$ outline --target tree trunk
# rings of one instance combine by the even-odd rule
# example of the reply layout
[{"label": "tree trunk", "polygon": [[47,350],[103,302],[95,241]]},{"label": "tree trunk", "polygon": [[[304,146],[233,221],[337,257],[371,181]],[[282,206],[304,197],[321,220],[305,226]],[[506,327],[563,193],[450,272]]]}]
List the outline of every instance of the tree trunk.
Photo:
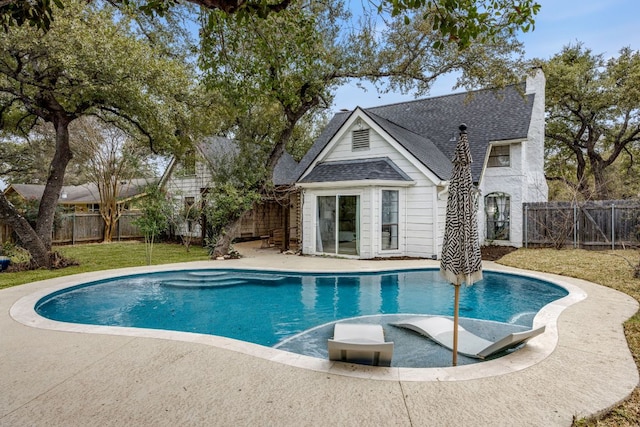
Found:
[{"label": "tree trunk", "polygon": [[115,229],[115,225],[113,221],[112,222],[111,217],[105,217],[103,218],[104,222],[104,226],[103,241],[105,243],[109,243],[113,241],[113,236]]},{"label": "tree trunk", "polygon": [[594,178],[594,185],[595,189],[594,191],[596,200],[608,200],[610,195],[610,191],[605,170],[605,166],[601,160],[593,158],[590,158],[591,167]]},{"label": "tree trunk", "polygon": [[44,245],[42,241],[24,217],[20,215],[13,205],[7,200],[4,194],[0,190],[0,221],[7,223],[18,236],[23,247],[28,250],[34,263],[39,267],[51,268],[51,261],[48,249]]},{"label": "tree trunk", "polygon": [[51,251],[51,246],[54,217],[63,182],[64,175],[68,164],[72,157],[72,153],[70,148],[68,127],[70,120],[65,116],[61,114],[55,117],[53,122],[56,132],[56,150],[50,166],[49,176],[40,203],[36,224],[35,232],[42,242],[47,251]]},{"label": "tree trunk", "polygon": [[233,238],[241,222],[241,217],[237,218],[238,219],[233,220],[227,224],[219,235],[213,253],[213,257],[216,258],[221,257],[228,254]]}]

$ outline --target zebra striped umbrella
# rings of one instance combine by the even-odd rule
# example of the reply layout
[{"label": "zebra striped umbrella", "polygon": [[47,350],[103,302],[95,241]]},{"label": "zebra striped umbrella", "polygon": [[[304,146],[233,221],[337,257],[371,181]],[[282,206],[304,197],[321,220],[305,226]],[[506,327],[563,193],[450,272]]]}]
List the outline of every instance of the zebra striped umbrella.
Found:
[{"label": "zebra striped umbrella", "polygon": [[472,161],[466,129],[466,125],[462,124],[459,128],[460,136],[453,161],[453,169],[448,192],[445,230],[442,251],[440,272],[445,279],[454,285],[455,290],[454,305],[453,358],[453,366],[457,365],[459,296],[460,286],[464,283],[470,285],[477,281],[482,279],[482,270],[476,211],[476,205],[473,194],[473,184],[470,165]]}]

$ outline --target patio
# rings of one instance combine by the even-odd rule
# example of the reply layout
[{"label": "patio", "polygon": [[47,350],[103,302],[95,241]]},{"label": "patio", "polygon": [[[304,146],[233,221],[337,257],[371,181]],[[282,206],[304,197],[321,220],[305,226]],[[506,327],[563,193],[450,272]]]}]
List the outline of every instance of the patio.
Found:
[{"label": "patio", "polygon": [[[581,289],[588,297],[562,311],[556,324],[549,325],[546,340],[519,351],[540,358],[533,366],[518,365],[523,359],[509,358],[492,377],[464,367],[406,371],[331,363],[317,359],[312,365],[301,355],[297,361],[274,350],[215,337],[195,336],[189,340],[157,339],[152,332],[121,335],[83,333],[81,324],[74,333],[24,326],[8,314],[17,300],[48,288],[77,280],[67,277],[0,290],[0,383],[0,425],[278,425],[492,425],[570,426],[572,418],[599,412],[626,398],[638,383],[638,371],[626,344],[621,324],[639,308],[635,300],[617,291],[580,280],[537,273],[538,277],[561,281]],[[282,255],[271,249],[259,249],[260,242],[240,246],[244,259],[192,263],[188,266],[263,268],[273,269],[370,271],[386,268],[408,268],[418,266],[438,266],[437,262],[422,260],[386,261],[364,261]],[[514,271],[485,261],[484,268],[505,271]],[[105,273],[87,273],[81,279],[89,280]],[[125,271],[145,271],[146,266]]]}]

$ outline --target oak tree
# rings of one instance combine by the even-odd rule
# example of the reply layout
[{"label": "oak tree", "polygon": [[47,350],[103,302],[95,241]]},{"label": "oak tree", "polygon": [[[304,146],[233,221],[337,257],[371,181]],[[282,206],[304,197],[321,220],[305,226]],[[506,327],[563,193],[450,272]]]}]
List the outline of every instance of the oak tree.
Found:
[{"label": "oak tree", "polygon": [[155,151],[179,151],[181,146],[189,143],[189,131],[192,118],[189,107],[190,92],[194,85],[193,73],[181,58],[167,57],[165,46],[159,46],[135,34],[129,18],[107,4],[91,4],[81,1],[67,1],[63,9],[55,9],[55,18],[47,32],[43,34],[34,26],[17,26],[0,33],[0,123],[4,132],[28,134],[33,125],[40,121],[51,123],[55,131],[55,152],[49,166],[47,181],[39,210],[36,227],[32,229],[1,193],[0,196],[0,220],[11,225],[37,266],[49,266],[53,217],[67,165],[73,155],[69,141],[69,125],[80,117],[94,116],[119,127]]},{"label": "oak tree", "polygon": [[640,52],[627,48],[621,49],[617,57],[607,59],[601,54],[595,54],[581,44],[567,46],[543,65],[547,81],[546,102],[547,114],[546,139],[547,177],[552,180],[561,181],[577,191],[586,199],[606,200],[616,194],[613,183],[625,180],[618,175],[623,169],[634,171],[637,166],[637,155],[640,149]]}]

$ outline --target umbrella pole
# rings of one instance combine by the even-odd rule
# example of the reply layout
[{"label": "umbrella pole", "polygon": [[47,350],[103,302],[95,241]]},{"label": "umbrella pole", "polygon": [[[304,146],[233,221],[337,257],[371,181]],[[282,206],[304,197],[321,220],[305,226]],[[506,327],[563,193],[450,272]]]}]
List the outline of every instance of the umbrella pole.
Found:
[{"label": "umbrella pole", "polygon": [[457,367],[458,341],[458,332],[459,310],[459,296],[460,284],[453,285],[455,289],[454,304],[454,314],[453,347],[453,356],[452,365]]}]

